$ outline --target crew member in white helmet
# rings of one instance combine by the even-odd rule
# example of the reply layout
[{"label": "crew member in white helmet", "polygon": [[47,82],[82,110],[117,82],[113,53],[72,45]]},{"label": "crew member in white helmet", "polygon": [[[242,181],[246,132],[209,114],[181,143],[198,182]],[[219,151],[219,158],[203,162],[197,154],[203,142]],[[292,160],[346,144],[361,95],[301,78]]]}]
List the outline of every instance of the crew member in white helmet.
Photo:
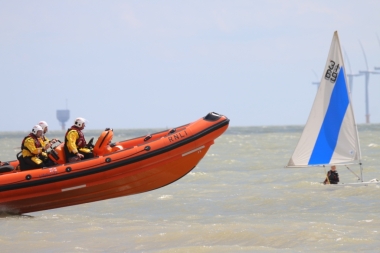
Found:
[{"label": "crew member in white helmet", "polygon": [[52,139],[51,142],[46,136],[47,131],[48,133],[48,125],[46,121],[41,121],[37,124],[40,125],[43,130],[43,131],[41,139],[43,142],[44,149],[47,150],[53,144],[57,141],[56,139]]},{"label": "crew member in white helmet", "polygon": [[45,163],[44,163],[42,154],[43,152],[43,147],[40,139],[43,133],[43,130],[40,125],[35,125],[32,129],[31,133],[23,139],[21,146],[21,150],[22,154],[20,158],[20,169],[23,170],[28,170],[38,168],[46,167]]},{"label": "crew member in white helmet", "polygon": [[84,135],[82,131],[85,128],[86,120],[80,117],[75,119],[74,124],[67,131],[65,137],[65,144],[64,146],[66,158],[66,162],[71,162],[94,157],[91,149],[86,146],[87,144]]}]

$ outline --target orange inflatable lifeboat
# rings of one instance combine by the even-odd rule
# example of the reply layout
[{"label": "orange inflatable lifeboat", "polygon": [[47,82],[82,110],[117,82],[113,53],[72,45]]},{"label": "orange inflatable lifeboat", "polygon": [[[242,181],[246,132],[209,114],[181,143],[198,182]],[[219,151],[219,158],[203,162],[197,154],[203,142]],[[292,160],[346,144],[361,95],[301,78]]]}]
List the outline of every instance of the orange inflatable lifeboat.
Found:
[{"label": "orange inflatable lifeboat", "polygon": [[167,185],[179,179],[191,171],[204,156],[216,138],[225,132],[229,124],[229,119],[222,115],[212,112],[197,121],[175,128],[128,140],[112,143],[113,130],[108,128],[103,131],[93,146],[94,158],[69,163],[65,163],[63,142],[50,151],[49,156],[56,164],[50,167],[25,171],[19,171],[15,169],[18,164],[18,160],[8,162],[0,167],[0,211],[4,213],[20,214],[68,206],[119,197],[150,191]]}]

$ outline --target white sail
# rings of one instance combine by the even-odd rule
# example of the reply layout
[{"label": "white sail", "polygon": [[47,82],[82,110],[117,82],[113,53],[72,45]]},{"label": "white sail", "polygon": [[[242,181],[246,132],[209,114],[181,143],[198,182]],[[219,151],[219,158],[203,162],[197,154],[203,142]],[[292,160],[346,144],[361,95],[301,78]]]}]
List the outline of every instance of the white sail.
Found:
[{"label": "white sail", "polygon": [[337,32],[335,32],[333,38],[323,74],[311,112],[300,139],[290,160],[287,167],[299,167],[323,165],[352,163],[361,159],[360,149],[357,128],[353,112],[349,88],[347,81],[341,49]]}]

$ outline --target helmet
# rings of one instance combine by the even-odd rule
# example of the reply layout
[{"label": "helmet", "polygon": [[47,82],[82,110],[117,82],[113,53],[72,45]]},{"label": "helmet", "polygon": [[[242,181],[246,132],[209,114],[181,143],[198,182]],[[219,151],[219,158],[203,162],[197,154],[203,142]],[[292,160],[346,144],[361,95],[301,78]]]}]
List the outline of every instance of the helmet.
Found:
[{"label": "helmet", "polygon": [[39,125],[35,125],[32,129],[31,133],[35,135],[37,135],[38,131],[43,131],[42,127]]},{"label": "helmet", "polygon": [[76,118],[75,122],[74,120],[74,125],[77,127],[81,128],[85,126],[83,125],[87,122],[86,121],[84,118],[78,117],[80,118]]},{"label": "helmet", "polygon": [[43,128],[41,129],[46,129],[44,128],[48,127],[48,125],[46,121],[41,121],[37,124],[39,125]]}]

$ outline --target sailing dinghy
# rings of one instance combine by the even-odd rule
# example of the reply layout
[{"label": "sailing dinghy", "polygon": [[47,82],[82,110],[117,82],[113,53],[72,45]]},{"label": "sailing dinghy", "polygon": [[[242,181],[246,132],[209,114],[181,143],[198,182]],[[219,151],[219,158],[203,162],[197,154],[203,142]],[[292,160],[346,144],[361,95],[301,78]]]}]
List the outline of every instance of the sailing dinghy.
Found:
[{"label": "sailing dinghy", "polygon": [[[299,141],[286,167],[322,167],[335,165],[338,166],[345,166],[358,178],[358,182],[354,183],[338,183],[341,185],[357,185],[380,184],[379,180],[375,179],[365,182],[363,180],[363,171],[361,159],[361,152],[359,142],[359,137],[355,120],[351,101],[350,92],[346,77],[344,63],[337,31],[335,31],[321,81],[310,114]],[[347,166],[353,164],[359,165],[360,169],[359,176]]]}]

